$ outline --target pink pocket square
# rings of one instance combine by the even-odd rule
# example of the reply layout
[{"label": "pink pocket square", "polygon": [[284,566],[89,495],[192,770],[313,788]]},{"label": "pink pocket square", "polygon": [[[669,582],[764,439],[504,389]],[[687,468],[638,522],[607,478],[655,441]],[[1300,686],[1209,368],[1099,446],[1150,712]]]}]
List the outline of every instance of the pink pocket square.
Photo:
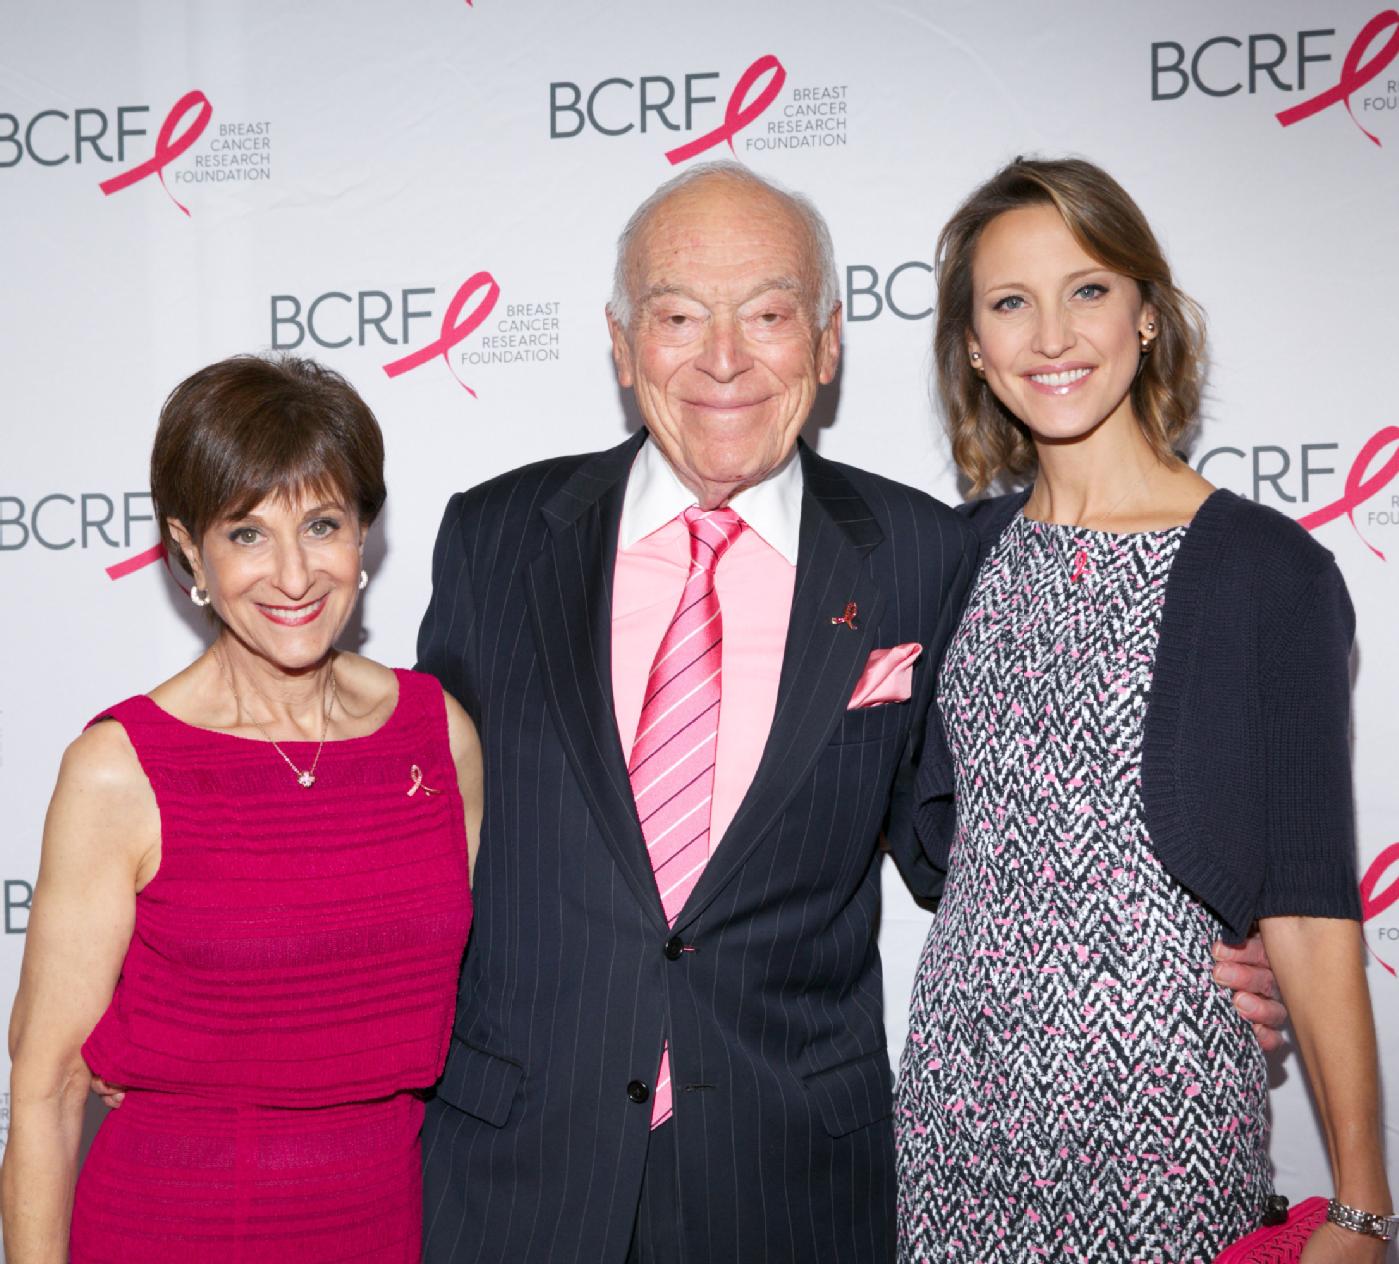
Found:
[{"label": "pink pocket square", "polygon": [[912,669],[923,650],[920,643],[905,643],[890,648],[873,650],[870,654],[863,672],[853,692],[847,708],[851,710],[910,700]]}]

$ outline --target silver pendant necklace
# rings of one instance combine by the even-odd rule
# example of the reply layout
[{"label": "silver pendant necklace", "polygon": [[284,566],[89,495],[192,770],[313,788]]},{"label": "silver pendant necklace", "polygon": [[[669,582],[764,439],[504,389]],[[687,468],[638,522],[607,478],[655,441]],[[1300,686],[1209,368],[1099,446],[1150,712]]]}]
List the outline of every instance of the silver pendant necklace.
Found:
[{"label": "silver pendant necklace", "polygon": [[[316,782],[316,771],[322,751],[327,739],[330,714],[339,696],[332,667],[328,672],[328,681],[323,693],[323,718],[321,736],[312,762],[308,768],[302,769],[296,765],[261,723],[248,712],[248,719],[266,739],[294,774],[299,785],[309,790]],[[231,669],[220,654],[220,659],[234,697],[238,719],[242,718],[244,711]]]}]

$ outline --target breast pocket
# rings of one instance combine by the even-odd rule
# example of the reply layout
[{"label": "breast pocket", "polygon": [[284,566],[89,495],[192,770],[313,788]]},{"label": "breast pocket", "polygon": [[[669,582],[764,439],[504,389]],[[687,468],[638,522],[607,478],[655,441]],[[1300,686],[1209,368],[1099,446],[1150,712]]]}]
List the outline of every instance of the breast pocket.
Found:
[{"label": "breast pocket", "polygon": [[887,740],[902,734],[910,709],[909,702],[879,704],[875,706],[845,711],[831,739],[831,744],[840,745]]}]

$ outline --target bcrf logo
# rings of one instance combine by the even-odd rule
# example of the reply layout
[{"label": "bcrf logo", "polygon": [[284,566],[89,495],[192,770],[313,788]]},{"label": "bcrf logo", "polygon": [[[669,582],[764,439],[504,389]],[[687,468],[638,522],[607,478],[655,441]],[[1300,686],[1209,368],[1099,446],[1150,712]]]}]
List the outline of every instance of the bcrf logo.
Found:
[{"label": "bcrf logo", "polygon": [[[1399,526],[1399,426],[1386,426],[1375,432],[1363,443],[1346,468],[1339,496],[1335,494],[1334,477],[1341,468],[1334,463],[1342,445],[1335,442],[1304,443],[1293,449],[1273,444],[1257,445],[1247,450],[1233,446],[1214,447],[1195,462],[1197,472],[1254,500],[1301,513],[1296,520],[1308,530],[1316,530],[1344,516],[1369,550],[1383,561],[1387,555],[1369,539],[1374,529]],[[1326,496],[1318,507],[1307,508]]]},{"label": "bcrf logo", "polygon": [[147,134],[146,127],[136,125],[151,108],[146,105],[126,105],[110,110],[98,107],[80,107],[70,111],[56,108],[42,109],[27,117],[0,112],[0,168],[13,168],[27,161],[46,168],[89,162],[109,163],[126,161],[128,142]]},{"label": "bcrf logo", "polygon": [[[271,296],[271,345],[275,350],[297,349],[307,338],[320,347],[335,349],[351,346],[382,345],[407,346],[413,339],[412,321],[433,319],[432,299],[437,287],[424,286],[387,290],[326,291],[304,302],[297,295],[283,294]],[[444,309],[436,338],[382,365],[385,375],[393,379],[440,356],[455,379],[474,399],[477,393],[463,381],[452,364],[449,352],[473,333],[488,318],[499,300],[501,289],[490,272],[478,271],[461,284]]]},{"label": "bcrf logo", "polygon": [[[566,79],[549,83],[550,139],[572,139],[590,130],[604,136],[615,137],[651,131],[690,132],[695,125],[696,107],[716,104],[719,99],[703,90],[721,77],[718,71],[686,73],[678,80],[665,75],[613,76],[587,86]],[[666,152],[669,163],[676,165],[725,142],[733,152],[733,138],[760,117],[778,97],[786,80],[786,69],[776,56],[769,54],[758,58],[741,74],[729,96],[721,124],[711,130]]]},{"label": "bcrf logo", "polygon": [[150,492],[130,491],[114,495],[98,492],[80,492],[75,495],[59,490],[36,496],[0,495],[0,553],[35,547],[55,552],[73,549],[130,548],[135,524],[154,523]]},{"label": "bcrf logo", "polygon": [[[1241,92],[1302,92],[1308,90],[1308,68],[1334,62],[1336,28],[1317,28],[1290,33],[1260,32],[1239,36],[1227,34],[1214,35],[1191,47],[1167,39],[1151,44],[1151,100],[1178,100],[1192,90],[1211,97],[1229,97]],[[1277,122],[1288,128],[1340,104],[1363,134],[1378,147],[1382,141],[1356,117],[1356,108],[1370,115],[1399,108],[1399,75],[1376,83],[1399,56],[1399,11],[1388,9],[1377,13],[1359,30],[1344,53],[1337,79],[1313,96],[1276,113]]]},{"label": "bcrf logo", "polygon": [[901,320],[918,321],[929,318],[933,311],[931,290],[934,267],[930,262],[914,259],[901,262],[881,272],[877,266],[869,264],[851,264],[846,267],[844,318],[848,325],[874,320],[886,312]]}]

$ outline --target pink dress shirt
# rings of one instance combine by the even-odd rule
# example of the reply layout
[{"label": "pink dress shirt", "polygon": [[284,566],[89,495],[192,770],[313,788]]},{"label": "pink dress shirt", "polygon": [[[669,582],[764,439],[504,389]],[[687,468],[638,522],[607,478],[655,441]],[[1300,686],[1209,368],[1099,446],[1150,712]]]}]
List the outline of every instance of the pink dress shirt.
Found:
[{"label": "pink dress shirt", "polygon": [[[730,503],[747,527],[723,557],[715,574],[724,627],[722,690],[711,819],[711,856],[737,811],[758,767],[773,720],[795,581],[796,525],[800,520],[801,470],[794,458],[762,486],[740,494]],[[640,451],[629,480],[614,575],[612,618],[612,668],[615,716],[623,753],[630,756],[652,661],[675,611],[689,571],[689,533],[678,515],[695,501],[650,441]],[[780,549],[763,536],[763,530],[777,539]]]}]

